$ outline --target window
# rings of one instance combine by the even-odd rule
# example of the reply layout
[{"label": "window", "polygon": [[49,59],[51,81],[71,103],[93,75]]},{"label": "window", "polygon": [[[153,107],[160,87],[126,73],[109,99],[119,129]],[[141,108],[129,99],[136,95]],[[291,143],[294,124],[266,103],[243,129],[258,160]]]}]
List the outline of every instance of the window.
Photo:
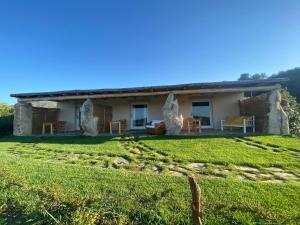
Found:
[{"label": "window", "polygon": [[211,127],[211,117],[210,102],[206,101],[204,102],[193,102],[192,105],[192,115],[194,119],[201,119],[201,125],[205,127]]}]

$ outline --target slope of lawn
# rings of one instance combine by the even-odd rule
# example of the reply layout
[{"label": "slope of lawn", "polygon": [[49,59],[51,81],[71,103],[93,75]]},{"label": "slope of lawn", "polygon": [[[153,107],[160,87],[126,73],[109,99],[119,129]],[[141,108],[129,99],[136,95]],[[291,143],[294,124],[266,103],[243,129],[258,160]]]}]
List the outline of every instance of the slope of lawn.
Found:
[{"label": "slope of lawn", "polygon": [[293,136],[277,136],[273,135],[275,136],[260,136],[250,137],[249,139],[256,141],[259,143],[262,143],[280,147],[296,149],[300,151],[300,139],[292,137]]},{"label": "slope of lawn", "polygon": [[[290,152],[286,151],[279,154],[274,153],[272,149],[267,146],[255,146],[247,145],[247,141],[242,138],[210,137],[185,137],[187,136],[169,137],[164,136],[158,137],[150,137],[142,137],[143,142],[151,146],[153,146],[160,151],[167,153],[170,157],[184,161],[205,162],[221,164],[251,165],[255,167],[268,166],[275,166],[286,167],[293,166],[300,167],[300,162],[299,158],[291,157]],[[284,142],[289,143],[287,145],[300,149],[300,141],[290,137],[283,137],[275,136],[276,141],[280,143],[284,146]],[[261,136],[259,137],[250,137],[256,140],[261,140],[264,142],[271,142],[273,136]],[[261,149],[265,147],[267,149]]]},{"label": "slope of lawn", "polygon": [[[295,150],[300,149],[297,139],[286,137],[272,136],[244,138],[200,137],[154,137],[26,137],[22,138],[8,137],[0,139],[0,224],[192,224],[190,207],[191,201],[190,191],[186,175],[192,173],[196,175],[202,190],[203,220],[204,224],[299,224],[300,212],[299,154]],[[279,147],[270,146],[267,144],[276,142]],[[291,140],[290,144],[283,145],[284,140]],[[280,174],[291,174],[281,178]],[[265,178],[261,175],[269,175],[273,177]],[[197,165],[197,168],[188,165]]]}]

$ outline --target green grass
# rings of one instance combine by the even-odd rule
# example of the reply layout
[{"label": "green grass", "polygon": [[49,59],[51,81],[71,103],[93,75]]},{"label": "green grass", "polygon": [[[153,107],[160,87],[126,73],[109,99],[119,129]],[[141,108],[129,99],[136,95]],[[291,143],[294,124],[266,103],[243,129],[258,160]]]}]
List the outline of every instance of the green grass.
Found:
[{"label": "green grass", "polygon": [[[157,149],[166,153],[173,159],[179,159],[184,161],[205,162],[220,164],[230,164],[230,163],[238,165],[251,165],[255,167],[259,167],[264,166],[264,167],[277,165],[282,167],[295,166],[300,167],[300,160],[297,158],[290,157],[290,152],[287,151],[280,154],[274,154],[271,149],[263,149],[250,147],[243,142],[237,142],[234,138],[214,137],[172,137],[172,138],[163,136],[164,137],[145,137],[141,139],[147,144],[153,146]],[[294,147],[300,149],[300,141],[290,137],[288,141],[293,139]],[[271,140],[272,137],[265,136],[260,138],[263,140]],[[276,141],[280,137],[276,137]],[[258,136],[253,139],[259,138]],[[286,139],[284,136],[282,139]]]},{"label": "green grass", "polygon": [[295,138],[291,136],[258,136],[249,138],[258,142],[276,146],[288,148],[297,149],[299,152],[300,150],[300,139]]},{"label": "green grass", "polygon": [[[130,137],[8,137],[0,139],[0,224],[192,224],[190,207],[191,201],[189,185],[185,174],[195,174],[202,189],[203,220],[204,224],[299,224],[300,218],[300,177],[299,140],[291,137],[265,136],[243,138],[203,137],[153,137]],[[190,163],[196,163],[197,167],[190,167]],[[288,177],[280,176],[288,173]]]}]

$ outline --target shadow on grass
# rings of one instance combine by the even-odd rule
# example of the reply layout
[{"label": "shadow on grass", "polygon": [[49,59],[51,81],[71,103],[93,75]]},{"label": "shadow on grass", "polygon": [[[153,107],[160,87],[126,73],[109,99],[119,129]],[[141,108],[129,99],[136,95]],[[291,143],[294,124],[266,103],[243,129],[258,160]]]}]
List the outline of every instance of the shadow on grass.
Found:
[{"label": "shadow on grass", "polygon": [[[120,137],[125,137],[123,136],[98,136],[94,137],[78,135],[79,136],[32,136],[22,137],[10,136],[0,137],[0,142],[7,142],[30,143],[38,143],[61,144],[87,144],[91,145],[96,144],[102,144],[109,141],[120,141]],[[175,140],[200,140],[216,138],[226,138],[239,137],[243,137],[243,135],[234,134],[236,135],[219,135],[197,136],[180,135],[176,136],[158,135],[153,135],[135,136],[135,141],[152,140],[158,141]],[[133,135],[128,135],[131,136]]]},{"label": "shadow on grass", "polygon": [[118,139],[113,137],[114,136],[101,136],[95,137],[81,136],[77,135],[79,136],[44,136],[30,136],[24,137],[8,136],[0,138],[0,143],[3,142],[10,142],[34,144],[35,143],[39,143],[58,144],[84,144],[93,145],[102,144],[109,141],[119,141]]}]

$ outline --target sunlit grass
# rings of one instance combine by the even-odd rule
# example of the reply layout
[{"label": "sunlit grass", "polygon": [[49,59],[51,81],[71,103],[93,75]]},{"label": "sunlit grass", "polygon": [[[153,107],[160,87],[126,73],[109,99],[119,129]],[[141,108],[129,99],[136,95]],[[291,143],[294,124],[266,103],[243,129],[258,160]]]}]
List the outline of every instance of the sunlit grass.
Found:
[{"label": "sunlit grass", "polygon": [[[300,150],[299,140],[290,137],[270,136],[244,138],[202,137],[126,137],[26,137],[22,138],[10,137],[0,139],[0,224],[157,224],[192,224],[190,207],[191,201],[190,190],[186,176],[172,176],[172,170],[184,169],[187,174],[191,173],[198,174],[198,181],[202,189],[203,219],[204,224],[297,224],[300,217],[300,183],[293,179],[277,177],[281,183],[264,183],[263,175],[268,174],[276,177],[276,172],[270,172],[268,168],[282,169],[284,173],[299,175],[299,159],[296,149]],[[197,162],[206,164],[202,169],[188,169],[188,164]],[[236,177],[242,174],[248,179],[242,181]],[[241,171],[239,167],[254,170],[249,172]],[[159,174],[153,171],[153,167],[159,167]],[[120,159],[125,161],[127,163],[117,163]],[[272,147],[270,143],[278,145]],[[256,144],[261,147],[252,147]]]}]

